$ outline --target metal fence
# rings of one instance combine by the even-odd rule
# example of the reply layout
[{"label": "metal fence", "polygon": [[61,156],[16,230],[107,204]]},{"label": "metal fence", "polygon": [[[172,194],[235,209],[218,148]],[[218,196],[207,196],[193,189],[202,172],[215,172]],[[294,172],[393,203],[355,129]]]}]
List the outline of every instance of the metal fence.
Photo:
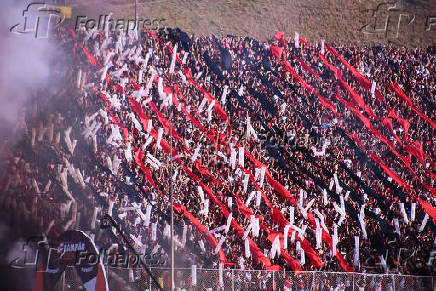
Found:
[{"label": "metal fence", "polygon": [[[365,290],[382,291],[399,290],[404,291],[408,290],[419,291],[436,290],[436,281],[434,277],[410,276],[391,274],[374,274],[306,271],[302,272],[253,270],[253,271],[225,269],[221,271],[216,269],[203,269],[197,268],[195,274],[191,268],[175,269],[175,282],[176,290],[211,290],[215,291],[222,290],[265,290],[308,291],[312,290],[321,291],[355,291]],[[110,290],[158,290],[156,285],[148,274],[142,269],[129,269],[110,267],[106,267]],[[57,290],[85,290],[73,267],[67,269]],[[164,290],[170,290],[170,268],[151,268],[152,273]]]}]

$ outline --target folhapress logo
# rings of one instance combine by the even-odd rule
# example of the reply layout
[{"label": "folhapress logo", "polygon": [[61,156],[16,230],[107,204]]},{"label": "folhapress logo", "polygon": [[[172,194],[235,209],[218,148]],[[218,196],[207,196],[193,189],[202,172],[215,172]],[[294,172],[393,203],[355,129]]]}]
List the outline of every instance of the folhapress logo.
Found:
[{"label": "folhapress logo", "polygon": [[53,28],[63,22],[65,18],[65,14],[63,12],[63,7],[59,7],[50,5],[43,3],[34,2],[29,4],[23,11],[22,15],[23,17],[23,21],[14,25],[10,28],[10,32],[18,34],[27,34],[34,33],[35,38],[48,38],[49,34],[50,28]]}]

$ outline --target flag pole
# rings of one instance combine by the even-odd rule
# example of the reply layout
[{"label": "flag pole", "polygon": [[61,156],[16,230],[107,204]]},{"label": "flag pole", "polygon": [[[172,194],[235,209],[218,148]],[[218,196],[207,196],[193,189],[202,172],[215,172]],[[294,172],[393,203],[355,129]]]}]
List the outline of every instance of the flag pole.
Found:
[{"label": "flag pole", "polygon": [[137,21],[137,0],[135,0],[135,27],[136,29]]},{"label": "flag pole", "polygon": [[169,191],[171,207],[170,206],[171,212],[171,291],[175,290],[174,277],[174,214],[173,205],[174,201],[173,196],[173,183],[172,178],[173,174],[172,163],[172,127],[173,107],[171,104],[170,109],[170,171],[169,180],[170,178],[169,185]]}]

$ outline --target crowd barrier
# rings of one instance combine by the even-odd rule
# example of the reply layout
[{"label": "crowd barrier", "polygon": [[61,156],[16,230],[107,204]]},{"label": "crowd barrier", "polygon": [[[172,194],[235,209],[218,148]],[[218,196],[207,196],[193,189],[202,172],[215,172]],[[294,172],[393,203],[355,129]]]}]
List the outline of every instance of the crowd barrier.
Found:
[{"label": "crowd barrier", "polygon": [[[332,290],[330,291],[367,290],[382,291],[399,290],[403,291],[410,290],[418,291],[436,290],[436,281],[434,277],[387,274],[354,273],[307,271],[302,272],[280,271],[248,270],[225,269],[206,269],[196,268],[195,275],[192,268],[176,268],[175,273],[175,284],[176,290],[214,290],[254,290],[315,291]],[[110,290],[159,290],[150,276],[142,269],[130,269],[105,266]],[[57,290],[84,290],[74,268],[68,267],[58,285]],[[164,290],[170,290],[170,268],[149,268]]]}]

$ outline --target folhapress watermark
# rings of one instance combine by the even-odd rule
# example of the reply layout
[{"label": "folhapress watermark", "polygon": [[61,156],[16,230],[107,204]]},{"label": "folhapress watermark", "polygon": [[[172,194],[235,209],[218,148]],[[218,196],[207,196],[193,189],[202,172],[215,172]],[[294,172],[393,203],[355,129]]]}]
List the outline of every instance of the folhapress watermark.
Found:
[{"label": "folhapress watermark", "polygon": [[117,31],[122,31],[127,35],[133,31],[153,30],[155,31],[166,27],[162,24],[167,20],[164,18],[145,18],[129,19],[121,18],[115,19],[111,17],[111,15],[103,14],[99,15],[98,19],[90,18],[86,16],[76,16],[75,29],[77,31],[84,27],[87,30],[91,30],[95,29],[100,30],[109,30],[110,32]]},{"label": "folhapress watermark", "polygon": [[97,251],[92,251],[88,250],[83,242],[71,243],[62,243],[58,245],[50,245],[47,240],[41,237],[32,237],[22,244],[22,255],[14,258],[9,261],[9,267],[16,269],[22,269],[33,268],[37,269],[38,264],[41,263],[47,268],[51,265],[55,265],[62,261],[64,265],[73,266],[95,266],[101,263],[106,266],[129,268],[141,268],[142,264],[149,266],[161,266],[167,264],[167,257],[160,252],[154,252],[151,250],[136,254],[127,252],[123,253],[117,253],[105,248],[101,248]]},{"label": "folhapress watermark", "polygon": [[48,38],[50,29],[55,27],[61,23],[65,20],[65,15],[60,8],[52,5],[48,5],[44,3],[40,2],[34,2],[29,4],[22,12],[22,21],[10,27],[10,32],[18,34],[29,34],[33,33],[36,38]]},{"label": "folhapress watermark", "polygon": [[[15,24],[10,27],[10,32],[17,34],[34,34],[34,38],[49,38],[49,31],[64,22],[66,18],[71,18],[71,7],[50,5],[43,2],[31,2],[22,12],[22,21]],[[121,18],[115,19],[110,16],[113,14],[101,14],[97,19],[82,15],[76,16],[74,29],[78,31],[81,29],[92,30],[96,29],[101,30],[107,30],[111,32],[116,31],[121,31],[127,35],[133,31],[151,30],[155,31],[165,27],[166,18],[146,18],[140,17],[136,18]]]}]

